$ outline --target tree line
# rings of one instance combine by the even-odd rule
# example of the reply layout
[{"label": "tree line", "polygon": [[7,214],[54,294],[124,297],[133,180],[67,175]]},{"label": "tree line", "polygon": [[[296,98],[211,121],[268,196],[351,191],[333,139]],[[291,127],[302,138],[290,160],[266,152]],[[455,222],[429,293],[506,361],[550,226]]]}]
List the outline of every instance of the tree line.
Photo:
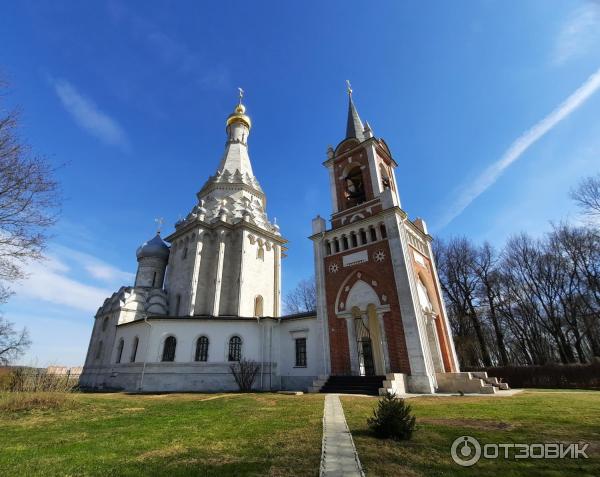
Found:
[{"label": "tree line", "polygon": [[549,363],[587,363],[600,356],[600,229],[594,224],[600,216],[600,175],[583,180],[571,195],[593,221],[583,225],[562,224],[553,226],[552,230],[540,239],[524,233],[511,237],[502,248],[497,249],[488,243],[478,244],[465,237],[436,241],[434,248],[440,280],[456,349],[461,366],[471,368],[513,365],[541,365]]}]

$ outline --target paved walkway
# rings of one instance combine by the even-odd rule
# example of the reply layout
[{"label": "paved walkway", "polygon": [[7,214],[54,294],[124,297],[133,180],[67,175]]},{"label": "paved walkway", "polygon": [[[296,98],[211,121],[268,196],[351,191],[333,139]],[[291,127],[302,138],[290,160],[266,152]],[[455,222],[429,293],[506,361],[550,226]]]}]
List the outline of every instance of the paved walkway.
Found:
[{"label": "paved walkway", "polygon": [[338,394],[327,394],[325,398],[323,425],[322,456],[321,455],[320,477],[327,477],[350,476],[365,477],[354,445],[352,437],[347,425],[340,400]]}]

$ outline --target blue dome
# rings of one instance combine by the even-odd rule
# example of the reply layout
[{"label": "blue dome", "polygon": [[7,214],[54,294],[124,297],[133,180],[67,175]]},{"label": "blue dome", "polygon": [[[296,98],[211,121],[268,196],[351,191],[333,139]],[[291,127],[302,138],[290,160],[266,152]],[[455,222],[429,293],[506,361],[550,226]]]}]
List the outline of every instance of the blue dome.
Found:
[{"label": "blue dome", "polygon": [[170,251],[169,246],[162,239],[158,233],[155,237],[141,245],[137,250],[136,255],[138,259],[149,257],[168,259]]}]

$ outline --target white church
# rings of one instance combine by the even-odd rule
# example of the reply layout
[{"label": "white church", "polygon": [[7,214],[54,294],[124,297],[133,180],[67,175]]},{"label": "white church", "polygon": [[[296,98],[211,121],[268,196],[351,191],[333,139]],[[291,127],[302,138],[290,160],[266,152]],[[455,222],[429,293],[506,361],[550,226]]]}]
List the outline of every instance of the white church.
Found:
[{"label": "white church", "polygon": [[368,123],[361,122],[348,87],[349,101],[346,135],[336,148],[329,147],[324,165],[329,175],[333,214],[328,222],[317,215],[312,225],[317,296],[316,310],[291,316],[281,314],[281,265],[286,243],[277,225],[267,218],[265,193],[254,174],[248,151],[248,140],[252,124],[241,99],[226,121],[227,143],[217,170],[197,193],[197,202],[185,219],[176,222],[174,231],[163,239],[159,233],[136,250],[138,266],[134,286],[124,286],[105,301],[96,313],[85,364],[80,380],[82,388],[147,392],[182,391],[236,391],[238,387],[230,368],[241,360],[252,360],[260,367],[253,386],[257,390],[289,390],[351,392],[376,394],[389,390],[399,393],[471,392],[494,393],[506,386],[483,374],[460,373],[431,248],[431,238],[422,219],[411,221],[401,207],[394,171],[397,165],[383,139],[375,137]]}]

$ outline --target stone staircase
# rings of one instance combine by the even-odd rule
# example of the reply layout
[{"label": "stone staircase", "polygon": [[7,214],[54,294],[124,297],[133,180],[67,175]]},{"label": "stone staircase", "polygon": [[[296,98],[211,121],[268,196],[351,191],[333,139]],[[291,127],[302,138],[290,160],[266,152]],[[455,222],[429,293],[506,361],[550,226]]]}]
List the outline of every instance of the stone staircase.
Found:
[{"label": "stone staircase", "polygon": [[315,380],[309,392],[333,393],[350,394],[360,394],[376,396],[380,394],[380,389],[384,387],[385,376],[319,376],[319,379]]},{"label": "stone staircase", "polygon": [[494,394],[501,390],[509,390],[508,384],[499,382],[497,378],[488,377],[486,372],[460,372],[458,373],[437,373],[436,376],[438,387],[437,391],[443,393],[456,393],[461,392],[467,394],[473,393],[478,394]]}]

